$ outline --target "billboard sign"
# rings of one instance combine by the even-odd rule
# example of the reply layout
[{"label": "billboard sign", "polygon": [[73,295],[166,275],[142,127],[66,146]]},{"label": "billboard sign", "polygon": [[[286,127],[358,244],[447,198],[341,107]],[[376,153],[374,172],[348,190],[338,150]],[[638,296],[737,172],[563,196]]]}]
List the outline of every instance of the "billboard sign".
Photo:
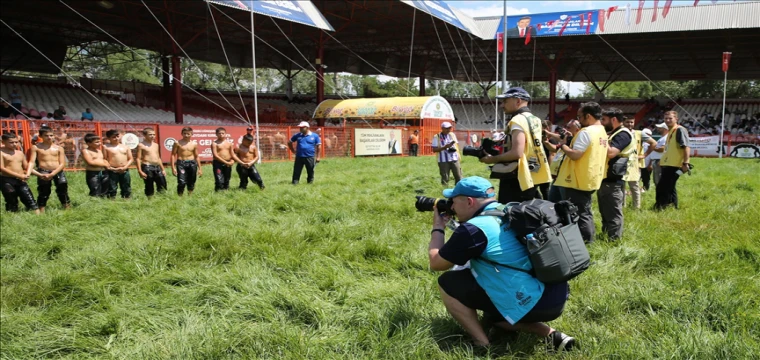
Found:
[{"label": "billboard sign", "polygon": [[402,131],[399,129],[361,129],[357,128],[355,131],[354,141],[355,151],[355,155],[360,156],[387,155],[398,155],[402,154]]},{"label": "billboard sign", "polygon": [[[531,37],[540,36],[580,35],[595,34],[597,26],[598,10],[592,11],[576,11],[523,15],[507,16],[507,20],[506,24],[507,30],[506,34],[508,38],[525,38],[529,33]],[[504,27],[503,16],[495,35],[494,39],[498,38],[498,34],[503,32]]]},{"label": "billboard sign", "polygon": [[[192,140],[198,144],[199,160],[202,162],[211,162],[213,158],[211,146],[216,139],[216,130],[219,126],[192,126],[193,132]],[[170,162],[172,148],[174,143],[182,139],[181,130],[185,125],[159,125],[159,134],[161,138],[155,140],[159,145],[161,154],[161,158],[164,163]],[[226,126],[225,129],[227,133],[227,141],[232,143],[234,147],[238,145],[242,142],[242,138],[246,133],[246,126]]]}]

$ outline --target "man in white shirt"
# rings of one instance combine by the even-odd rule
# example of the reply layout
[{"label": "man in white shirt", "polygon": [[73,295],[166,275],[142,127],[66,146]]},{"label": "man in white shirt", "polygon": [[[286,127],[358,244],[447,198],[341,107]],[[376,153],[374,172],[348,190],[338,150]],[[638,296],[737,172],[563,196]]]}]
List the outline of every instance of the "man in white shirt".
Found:
[{"label": "man in white shirt", "polygon": [[656,145],[653,151],[647,157],[646,163],[648,171],[652,171],[655,187],[659,181],[661,173],[661,169],[659,163],[663,153],[667,139],[668,129],[664,122],[654,126],[661,136]]},{"label": "man in white shirt", "polygon": [[455,135],[452,131],[452,124],[449,122],[443,122],[441,125],[441,132],[433,137],[431,145],[434,153],[437,153],[437,157],[441,180],[441,185],[448,186],[449,178],[449,172],[452,172],[457,184],[462,178],[459,153],[458,154],[457,140]]}]

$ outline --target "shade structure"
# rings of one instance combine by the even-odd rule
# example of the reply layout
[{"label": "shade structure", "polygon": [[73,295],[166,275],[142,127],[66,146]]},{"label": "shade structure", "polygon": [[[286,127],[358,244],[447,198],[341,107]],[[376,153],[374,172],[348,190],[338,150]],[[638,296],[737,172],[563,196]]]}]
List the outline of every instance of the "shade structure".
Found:
[{"label": "shade structure", "polygon": [[379,98],[367,98],[340,100],[326,100],[319,104],[314,114],[314,119],[362,119],[381,120],[404,119],[442,119],[454,121],[454,116],[451,106],[445,98],[438,96],[431,96],[427,97],[401,97]]},{"label": "shade structure", "polygon": [[318,9],[309,0],[280,0],[276,1],[248,0],[207,0],[205,1],[253,12],[259,14],[294,22],[316,27],[320,29],[334,31],[334,29],[328,22]]}]

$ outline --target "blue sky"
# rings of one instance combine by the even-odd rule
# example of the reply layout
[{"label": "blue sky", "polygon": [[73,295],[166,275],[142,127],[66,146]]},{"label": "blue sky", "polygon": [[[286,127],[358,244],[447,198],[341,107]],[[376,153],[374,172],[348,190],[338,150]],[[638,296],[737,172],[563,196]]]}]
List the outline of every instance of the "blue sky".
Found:
[{"label": "blue sky", "polygon": [[[629,3],[633,9],[638,7],[638,0],[604,1],[545,1],[537,0],[535,1],[507,1],[507,9],[508,15],[530,14],[578,10],[605,9],[614,6],[624,7]],[[486,1],[475,1],[445,0],[448,4],[461,10],[471,16],[497,16],[503,14],[503,1],[498,0]],[[674,0],[671,6],[693,6],[694,0]],[[653,7],[655,0],[647,0],[644,7]],[[701,0],[699,6],[712,4],[711,0]],[[721,0],[717,3],[723,3],[732,1],[734,0]],[[666,1],[659,1],[659,6],[662,7]]]}]

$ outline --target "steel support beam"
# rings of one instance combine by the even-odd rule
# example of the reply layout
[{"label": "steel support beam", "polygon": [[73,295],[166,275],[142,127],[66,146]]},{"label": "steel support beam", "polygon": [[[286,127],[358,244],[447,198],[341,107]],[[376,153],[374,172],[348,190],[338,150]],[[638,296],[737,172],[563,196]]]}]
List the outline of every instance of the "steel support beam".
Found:
[{"label": "steel support beam", "polygon": [[173,56],[171,59],[172,63],[172,70],[174,93],[174,101],[175,123],[178,124],[183,124],[182,94],[181,73],[181,58],[177,56]]}]

